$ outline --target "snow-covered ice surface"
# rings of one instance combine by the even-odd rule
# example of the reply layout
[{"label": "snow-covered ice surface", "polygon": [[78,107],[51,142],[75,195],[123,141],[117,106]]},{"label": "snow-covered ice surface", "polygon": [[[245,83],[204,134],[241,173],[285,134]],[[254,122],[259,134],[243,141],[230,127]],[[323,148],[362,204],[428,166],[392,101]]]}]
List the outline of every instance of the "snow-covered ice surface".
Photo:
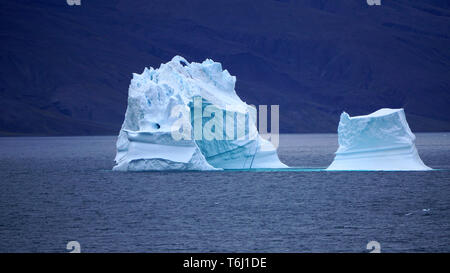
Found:
[{"label": "snow-covered ice surface", "polygon": [[[249,113],[250,107],[238,97],[234,89],[236,80],[227,70],[222,70],[221,64],[208,59],[201,63],[190,63],[180,56],[176,56],[169,62],[161,65],[159,69],[145,68],[142,74],[134,74],[129,88],[128,106],[126,111],[125,118],[117,142],[117,153],[115,159],[116,165],[112,170],[125,171],[170,170],[205,170],[228,169],[274,168],[283,168],[287,166],[280,162],[275,147],[259,135],[254,124],[254,120]],[[248,125],[242,138],[225,139],[221,140],[194,137],[194,131],[209,121],[213,117],[197,116],[193,115],[194,97],[200,97],[202,104],[199,108],[203,111],[206,106],[211,105],[220,110],[227,110],[233,114],[243,115]],[[182,132],[190,137],[178,139],[173,137],[173,132]],[[239,122],[234,122],[234,130],[238,131],[236,127]]]},{"label": "snow-covered ice surface", "polygon": [[383,108],[369,115],[350,117],[345,111],[341,115],[338,130],[338,135],[339,147],[335,154],[335,159],[326,170],[402,170],[406,171],[413,170],[432,170],[422,162],[415,145],[415,136],[411,131],[406,120],[405,114],[403,109],[393,109]]}]

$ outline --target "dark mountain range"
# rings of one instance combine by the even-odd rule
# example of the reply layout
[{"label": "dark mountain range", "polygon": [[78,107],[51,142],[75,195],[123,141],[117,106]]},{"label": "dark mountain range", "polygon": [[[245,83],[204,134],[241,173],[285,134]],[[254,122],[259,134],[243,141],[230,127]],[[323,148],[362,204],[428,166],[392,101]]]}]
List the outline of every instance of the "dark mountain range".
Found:
[{"label": "dark mountain range", "polygon": [[415,131],[450,131],[450,1],[446,0],[381,0],[381,6],[369,6],[365,0],[306,0],[302,1],[274,0],[247,1],[237,0],[148,0],[127,1],[123,0],[95,1],[81,0],[81,6],[68,6],[65,0],[17,0],[0,2],[1,23],[0,88],[0,135],[59,135],[117,134],[126,108],[128,87],[132,72],[142,72],[145,66],[159,67],[160,63],[169,61],[174,55],[180,55],[191,61],[201,61],[208,57],[220,62],[230,73],[237,76],[237,92],[248,104],[280,104],[280,127],[283,132],[336,132],[340,113],[345,110],[351,115],[367,114],[383,107],[404,107],[411,127]]}]

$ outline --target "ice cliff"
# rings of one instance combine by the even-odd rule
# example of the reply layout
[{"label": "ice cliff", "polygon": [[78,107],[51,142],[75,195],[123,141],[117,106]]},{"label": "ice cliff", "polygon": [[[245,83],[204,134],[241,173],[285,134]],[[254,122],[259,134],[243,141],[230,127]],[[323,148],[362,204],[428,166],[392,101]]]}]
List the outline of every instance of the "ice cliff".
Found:
[{"label": "ice cliff", "polygon": [[339,147],[335,154],[335,159],[327,170],[431,170],[422,161],[415,146],[415,137],[408,126],[403,109],[389,109],[385,108],[368,115],[351,117],[345,112],[341,114],[338,130],[338,137]]},{"label": "ice cliff", "polygon": [[163,64],[157,69],[145,68],[142,74],[134,74],[129,87],[128,104],[123,124],[117,142],[116,166],[112,170],[125,171],[170,170],[203,170],[226,169],[271,168],[282,168],[287,166],[280,162],[275,147],[258,134],[255,124],[255,116],[251,113],[253,109],[239,98],[234,90],[236,79],[226,70],[222,70],[221,64],[208,59],[201,63],[190,63],[180,56],[175,56],[170,62]]}]

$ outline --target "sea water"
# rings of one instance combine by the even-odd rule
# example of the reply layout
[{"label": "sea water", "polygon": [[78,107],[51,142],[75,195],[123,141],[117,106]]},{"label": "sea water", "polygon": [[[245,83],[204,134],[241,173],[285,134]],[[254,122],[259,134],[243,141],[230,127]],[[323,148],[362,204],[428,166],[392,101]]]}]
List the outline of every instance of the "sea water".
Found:
[{"label": "sea water", "polygon": [[278,152],[281,161],[296,168],[288,170],[220,171],[208,172],[112,172],[116,137],[0,137],[0,252],[68,252],[65,247],[70,240],[79,242],[82,252],[367,252],[367,243],[374,240],[380,243],[381,252],[450,252],[450,133],[416,134],[419,153],[425,164],[437,170],[425,172],[328,172],[323,170],[332,162],[337,146],[337,134],[281,135]]}]

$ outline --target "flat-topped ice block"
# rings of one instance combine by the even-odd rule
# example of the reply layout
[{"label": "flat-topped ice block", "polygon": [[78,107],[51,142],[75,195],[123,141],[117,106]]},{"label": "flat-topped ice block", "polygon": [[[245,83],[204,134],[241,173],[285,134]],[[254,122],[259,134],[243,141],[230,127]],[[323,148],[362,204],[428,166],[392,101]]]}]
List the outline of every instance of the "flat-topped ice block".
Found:
[{"label": "flat-topped ice block", "polygon": [[339,147],[335,154],[334,160],[327,170],[364,170],[387,171],[417,171],[432,170],[424,164],[419,155],[415,145],[415,135],[412,133],[406,120],[405,114],[403,109],[392,109],[384,108],[368,115],[350,117],[345,111],[341,115],[338,130],[338,137]]}]

